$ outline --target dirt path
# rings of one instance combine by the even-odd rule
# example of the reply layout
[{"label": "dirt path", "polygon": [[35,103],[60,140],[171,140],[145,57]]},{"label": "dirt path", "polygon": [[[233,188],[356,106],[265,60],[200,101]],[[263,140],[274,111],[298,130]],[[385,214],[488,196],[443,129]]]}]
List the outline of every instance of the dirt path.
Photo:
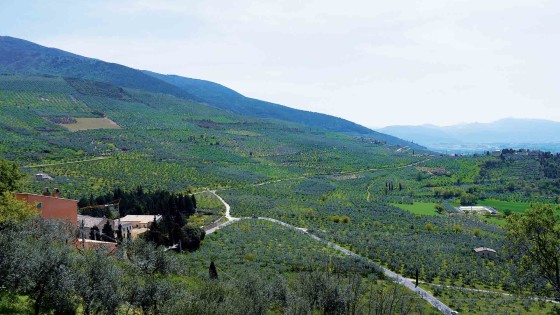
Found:
[{"label": "dirt path", "polygon": [[33,168],[50,166],[63,165],[68,164],[72,164],[86,162],[93,161],[102,160],[110,158],[111,157],[103,156],[101,157],[96,157],[94,158],[81,160],[75,161],[62,162],[46,164],[32,165],[28,165],[22,167],[26,168]]},{"label": "dirt path", "polygon": [[216,190],[212,190],[210,191],[206,191],[216,196],[223,204],[226,210],[224,216],[217,221],[216,220],[216,224],[212,224],[212,225],[208,227],[208,229],[204,228],[206,234],[210,234],[223,227],[231,224],[239,220],[240,220],[240,218],[236,218],[231,216],[230,211],[231,208],[229,204],[225,202],[225,200],[220,196],[216,193]]}]

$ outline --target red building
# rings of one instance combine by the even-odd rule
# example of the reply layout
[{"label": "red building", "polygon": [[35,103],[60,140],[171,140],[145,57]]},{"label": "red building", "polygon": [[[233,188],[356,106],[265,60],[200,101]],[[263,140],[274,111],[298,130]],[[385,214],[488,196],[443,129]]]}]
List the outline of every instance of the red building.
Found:
[{"label": "red building", "polygon": [[25,201],[29,204],[36,206],[41,216],[46,219],[54,219],[63,220],[73,224],[75,226],[77,226],[78,201],[76,200],[61,198],[57,188],[52,196],[51,195],[47,188],[45,194],[41,195],[26,193],[16,193],[16,198],[19,200]]}]

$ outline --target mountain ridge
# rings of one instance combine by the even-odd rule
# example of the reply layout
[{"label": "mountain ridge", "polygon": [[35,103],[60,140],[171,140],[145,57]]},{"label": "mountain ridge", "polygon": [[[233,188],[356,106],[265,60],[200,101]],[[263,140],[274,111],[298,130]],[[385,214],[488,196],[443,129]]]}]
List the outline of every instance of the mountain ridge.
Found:
[{"label": "mountain ridge", "polygon": [[560,143],[560,122],[543,119],[533,119],[506,118],[488,123],[470,123],[447,126],[422,125],[416,126],[388,126],[376,130],[401,138],[432,148],[439,147],[446,144],[453,145],[464,145],[479,144],[483,145],[492,144],[506,144],[510,145],[521,144],[556,144]]},{"label": "mountain ridge", "polygon": [[0,73],[32,75],[51,75],[65,77],[72,77],[108,83],[121,87],[138,89],[158,93],[169,94],[189,100],[205,103],[215,107],[252,117],[276,119],[297,123],[312,127],[330,131],[370,137],[393,144],[421,149],[425,148],[392,136],[383,134],[344,119],[325,114],[299,110],[285,106],[247,97],[220,84],[205,80],[188,78],[176,75],[165,75],[145,70],[139,70],[122,65],[82,56],[54,48],[50,48],[36,44],[32,42],[8,36],[0,36]]}]

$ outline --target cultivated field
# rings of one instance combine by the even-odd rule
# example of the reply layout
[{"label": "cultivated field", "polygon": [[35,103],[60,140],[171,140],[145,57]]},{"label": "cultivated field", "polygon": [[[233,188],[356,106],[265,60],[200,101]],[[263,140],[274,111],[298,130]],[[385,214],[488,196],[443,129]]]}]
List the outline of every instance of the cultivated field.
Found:
[{"label": "cultivated field", "polygon": [[62,126],[73,132],[78,131],[84,130],[103,129],[121,129],[120,126],[110,119],[105,117],[106,118],[75,118],[77,122],[70,124],[59,124]]},{"label": "cultivated field", "polygon": [[398,207],[404,210],[410,211],[412,213],[420,215],[429,215],[433,216],[438,215],[435,208],[436,203],[422,202],[415,202],[412,204],[391,204]]}]

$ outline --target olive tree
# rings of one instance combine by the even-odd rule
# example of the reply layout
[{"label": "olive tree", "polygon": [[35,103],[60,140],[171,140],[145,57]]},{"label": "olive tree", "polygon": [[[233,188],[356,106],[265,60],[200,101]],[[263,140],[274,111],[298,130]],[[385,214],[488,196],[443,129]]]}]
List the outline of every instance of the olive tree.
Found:
[{"label": "olive tree", "polygon": [[[509,241],[509,249],[511,253],[520,256],[519,267],[521,271],[526,273],[537,274],[544,278],[550,285],[554,289],[556,296],[560,298],[560,218],[549,205],[537,205],[523,214],[516,214],[510,215],[507,219],[506,229]],[[539,277],[532,277],[532,280],[538,280]]]},{"label": "olive tree", "polygon": [[122,292],[121,287],[122,283],[123,273],[116,263],[105,251],[100,250],[98,251],[86,251],[80,256],[76,260],[74,271],[75,276],[75,291],[83,307],[83,315],[96,314],[115,314],[122,301]]},{"label": "olive tree", "polygon": [[60,222],[44,220],[40,218],[23,224],[11,224],[5,227],[0,235],[0,285],[15,293],[28,296],[33,305],[35,315],[48,310],[53,310],[57,313],[70,313],[77,307],[73,292],[74,284],[74,278],[72,273],[73,259],[71,243],[72,228]]}]

